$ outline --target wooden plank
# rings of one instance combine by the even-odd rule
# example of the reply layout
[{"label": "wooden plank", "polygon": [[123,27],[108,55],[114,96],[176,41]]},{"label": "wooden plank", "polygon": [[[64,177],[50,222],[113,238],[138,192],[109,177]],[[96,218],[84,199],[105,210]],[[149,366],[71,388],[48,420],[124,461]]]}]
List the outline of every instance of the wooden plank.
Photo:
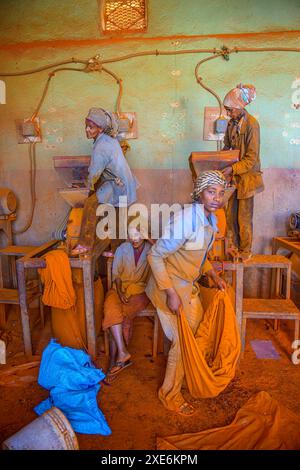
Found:
[{"label": "wooden plank", "polygon": [[43,258],[28,258],[26,261],[25,257],[16,261],[16,264],[18,267],[18,263],[22,263],[25,269],[26,268],[38,269],[41,268],[46,268],[46,260]]},{"label": "wooden plank", "polygon": [[1,288],[0,291],[0,303],[3,304],[19,304],[19,296],[18,291],[17,289]]},{"label": "wooden plank", "polygon": [[236,268],[238,264],[242,264],[243,263],[228,261],[221,262],[219,261],[210,261],[215,270],[233,271],[236,271]]},{"label": "wooden plank", "polygon": [[256,299],[258,298],[249,299],[247,298],[243,300],[243,314],[247,316],[248,318],[261,317],[265,316],[265,318],[284,318],[292,316],[300,318],[300,311],[291,299]]},{"label": "wooden plank", "polygon": [[0,368],[0,371],[1,377],[9,375],[14,374],[21,371],[37,367],[40,365],[40,360],[38,361],[33,361],[22,364],[11,366],[5,366],[2,368]]},{"label": "wooden plank", "polygon": [[274,268],[278,267],[279,268],[287,267],[292,263],[289,259],[284,256],[280,255],[261,255],[257,254],[259,255],[253,255],[251,259],[244,263],[244,268]]},{"label": "wooden plank", "polygon": [[59,241],[60,240],[52,240],[48,242],[38,247],[37,247],[23,257],[18,260],[18,262],[22,262],[24,263],[32,258],[36,257],[37,256],[42,256],[49,248],[53,248]]},{"label": "wooden plank", "polygon": [[38,248],[34,246],[19,246],[11,245],[0,249],[0,255],[15,256],[23,256],[31,252],[32,250]]}]

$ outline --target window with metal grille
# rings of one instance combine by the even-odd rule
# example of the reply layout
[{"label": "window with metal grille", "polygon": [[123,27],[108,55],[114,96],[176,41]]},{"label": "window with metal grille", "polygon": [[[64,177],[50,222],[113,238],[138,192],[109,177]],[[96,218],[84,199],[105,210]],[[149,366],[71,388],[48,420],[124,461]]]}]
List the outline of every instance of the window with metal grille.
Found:
[{"label": "window with metal grille", "polygon": [[105,33],[136,32],[142,32],[146,31],[147,25],[147,13],[146,0],[103,0],[102,5],[102,28]]}]

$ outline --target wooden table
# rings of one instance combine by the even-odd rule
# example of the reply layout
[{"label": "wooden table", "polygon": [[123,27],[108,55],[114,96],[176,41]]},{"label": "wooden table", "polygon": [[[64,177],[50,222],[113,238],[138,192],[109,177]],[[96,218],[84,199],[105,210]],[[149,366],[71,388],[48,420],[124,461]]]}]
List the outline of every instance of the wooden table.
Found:
[{"label": "wooden table", "polygon": [[[83,282],[85,306],[85,311],[87,338],[87,348],[90,355],[94,358],[96,357],[96,339],[94,317],[94,274],[96,262],[103,252],[107,249],[110,244],[110,239],[98,240],[94,249],[90,254],[82,256],[78,258],[69,258],[71,268],[80,268],[83,272]],[[42,256],[50,249],[54,249],[59,240],[53,240],[32,251],[27,255],[17,260],[17,273],[19,294],[19,298],[25,353],[32,356],[32,346],[29,320],[28,303],[26,298],[25,269],[40,269],[46,267],[46,261]]]}]

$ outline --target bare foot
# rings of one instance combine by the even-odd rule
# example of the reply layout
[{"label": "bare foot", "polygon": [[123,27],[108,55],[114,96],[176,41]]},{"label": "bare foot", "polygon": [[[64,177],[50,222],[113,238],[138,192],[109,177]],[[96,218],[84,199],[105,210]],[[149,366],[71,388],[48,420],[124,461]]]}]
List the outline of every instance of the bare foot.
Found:
[{"label": "bare foot", "polygon": [[71,255],[75,255],[74,256],[87,253],[89,250],[89,248],[85,246],[81,245],[77,245],[71,252]]}]

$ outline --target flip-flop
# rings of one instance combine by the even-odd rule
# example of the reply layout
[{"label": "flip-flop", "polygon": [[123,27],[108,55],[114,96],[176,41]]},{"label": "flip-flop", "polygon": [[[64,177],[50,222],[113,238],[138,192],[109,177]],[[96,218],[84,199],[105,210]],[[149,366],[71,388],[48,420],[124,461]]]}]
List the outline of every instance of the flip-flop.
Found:
[{"label": "flip-flop", "polygon": [[[121,371],[128,367],[132,365],[134,363],[129,359],[127,359],[127,360],[123,362],[121,361],[116,362],[115,366],[113,366],[112,370],[107,375],[110,377],[114,377],[118,375]],[[115,368],[117,368],[117,370],[113,372],[114,367]]]},{"label": "flip-flop", "polygon": [[[185,402],[175,411],[182,416],[189,417],[194,415],[196,411],[196,409],[190,404],[186,402]],[[186,411],[190,410],[190,412],[186,412]]]},{"label": "flip-flop", "polygon": [[111,375],[110,376],[108,372],[105,377],[102,381],[102,383],[106,385],[107,386],[113,385],[111,384],[117,379],[117,375],[115,376]]}]

